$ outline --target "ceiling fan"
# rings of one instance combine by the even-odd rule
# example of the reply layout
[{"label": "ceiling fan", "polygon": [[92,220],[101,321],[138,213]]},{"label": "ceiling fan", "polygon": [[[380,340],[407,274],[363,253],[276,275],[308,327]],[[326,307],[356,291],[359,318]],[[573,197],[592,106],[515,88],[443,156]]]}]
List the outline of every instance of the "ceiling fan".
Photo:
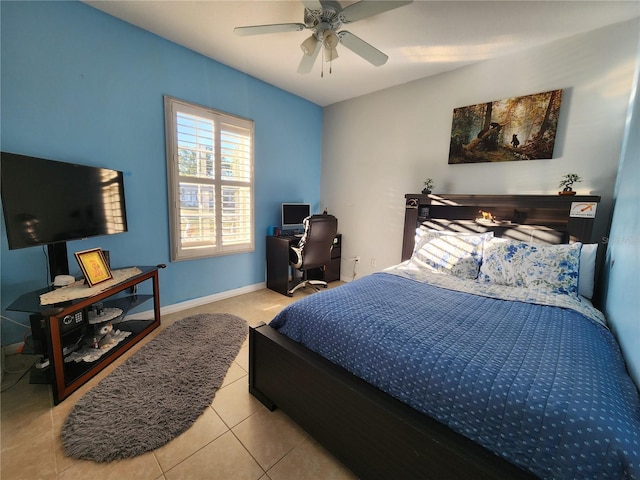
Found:
[{"label": "ceiling fan", "polygon": [[343,8],[338,1],[330,0],[301,0],[305,7],[304,16],[304,23],[290,23],[235,27],[234,32],[239,35],[252,35],[309,30],[314,32],[301,45],[303,56],[297,71],[302,75],[310,72],[320,51],[324,45],[324,58],[328,62],[338,58],[337,45],[341,44],[375,66],[380,66],[386,63],[388,56],[355,35],[345,30],[338,30],[344,25],[369,17],[412,3],[412,0],[393,0],[359,1]]}]

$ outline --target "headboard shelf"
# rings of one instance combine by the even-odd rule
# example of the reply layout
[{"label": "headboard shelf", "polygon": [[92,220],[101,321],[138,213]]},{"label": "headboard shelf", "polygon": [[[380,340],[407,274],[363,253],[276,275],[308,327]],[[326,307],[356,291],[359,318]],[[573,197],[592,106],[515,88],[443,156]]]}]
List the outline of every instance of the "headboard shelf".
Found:
[{"label": "headboard shelf", "polygon": [[483,233],[489,231],[493,231],[495,236],[530,242],[553,244],[566,243],[567,235],[562,224],[552,228],[548,225],[509,223],[483,223],[476,220],[454,220],[426,218],[417,223],[430,229],[437,230],[444,230],[465,233]]},{"label": "headboard shelf", "polygon": [[[599,203],[600,196],[529,195],[431,194],[405,194],[405,218],[402,261],[409,259],[413,251],[416,228],[423,224],[432,229],[477,232],[494,231],[494,235],[529,241],[553,244],[580,241],[584,243],[592,243],[592,234],[594,218],[571,217],[570,213],[573,203]],[[482,216],[483,211],[495,220],[478,221]]]}]

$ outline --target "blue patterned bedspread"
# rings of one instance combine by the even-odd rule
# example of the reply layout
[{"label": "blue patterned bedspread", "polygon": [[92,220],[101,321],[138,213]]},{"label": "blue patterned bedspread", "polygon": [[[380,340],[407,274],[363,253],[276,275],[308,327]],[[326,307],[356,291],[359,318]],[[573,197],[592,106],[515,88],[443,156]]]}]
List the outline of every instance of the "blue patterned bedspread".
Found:
[{"label": "blue patterned bedspread", "polygon": [[306,297],[285,308],[270,324],[282,333],[416,409],[427,414],[499,455],[542,478],[555,479],[640,479],[640,402],[635,385],[627,374],[619,348],[613,336],[605,327],[575,311],[558,307],[497,299],[449,290],[387,273],[376,273],[342,286]]}]

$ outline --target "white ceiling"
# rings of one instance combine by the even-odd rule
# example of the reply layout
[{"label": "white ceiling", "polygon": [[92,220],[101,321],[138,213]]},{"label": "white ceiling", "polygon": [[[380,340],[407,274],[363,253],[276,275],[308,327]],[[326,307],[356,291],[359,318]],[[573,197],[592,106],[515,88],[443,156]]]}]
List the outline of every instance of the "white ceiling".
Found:
[{"label": "white ceiling", "polygon": [[[303,23],[304,5],[298,0],[169,1],[143,0],[129,1],[91,0],[84,2],[100,10],[280,88],[323,106],[417,79],[448,71],[476,62],[524,50],[536,45],[546,43],[640,16],[640,1],[434,1],[416,0],[411,4],[343,26],[342,30],[350,31],[389,56],[387,63],[379,67],[374,67],[343,46],[338,46],[339,58],[333,61],[329,72],[329,64],[325,63],[323,78],[319,56],[310,75],[300,75],[296,71],[302,55],[300,44],[311,34],[309,30],[253,36],[234,35],[233,27],[279,23]],[[341,1],[343,8],[355,1]]]}]

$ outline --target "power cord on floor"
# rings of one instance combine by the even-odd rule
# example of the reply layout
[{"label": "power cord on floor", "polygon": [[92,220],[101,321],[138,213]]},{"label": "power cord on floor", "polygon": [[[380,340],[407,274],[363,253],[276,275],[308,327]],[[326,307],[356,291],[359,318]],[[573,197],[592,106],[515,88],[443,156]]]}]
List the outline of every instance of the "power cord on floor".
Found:
[{"label": "power cord on floor", "polygon": [[[2,350],[2,377],[4,380],[4,374],[15,375],[19,375],[19,377],[8,385],[3,385],[0,391],[1,393],[8,389],[15,386],[31,369],[36,362],[36,360],[24,370],[19,370],[17,371],[6,369],[5,364],[4,347],[0,347]],[[23,324],[3,315],[0,315],[1,319],[15,324],[27,329],[22,338],[23,347],[27,341],[27,336],[31,330],[31,327]],[[19,348],[18,353],[22,352],[22,347]]]},{"label": "power cord on floor", "polygon": [[[31,327],[18,322],[10,318],[3,315],[0,315],[0,319],[3,319],[22,327],[26,329],[26,330],[23,336],[23,345],[22,345],[18,348],[17,353],[21,353],[23,350],[25,343],[26,345],[28,335],[31,330]],[[3,370],[4,368],[4,363],[3,365]]]},{"label": "power cord on floor", "polygon": [[4,372],[7,373],[15,374],[19,374],[20,376],[9,384],[5,385],[2,385],[0,392],[4,392],[18,384],[37,362],[37,360],[35,360],[32,364],[27,367],[24,371],[18,372],[11,372],[4,369]]},{"label": "power cord on floor", "polygon": [[356,269],[356,267],[359,261],[359,257],[357,257],[352,260],[354,260],[353,269],[352,280],[355,280],[357,274]]}]

